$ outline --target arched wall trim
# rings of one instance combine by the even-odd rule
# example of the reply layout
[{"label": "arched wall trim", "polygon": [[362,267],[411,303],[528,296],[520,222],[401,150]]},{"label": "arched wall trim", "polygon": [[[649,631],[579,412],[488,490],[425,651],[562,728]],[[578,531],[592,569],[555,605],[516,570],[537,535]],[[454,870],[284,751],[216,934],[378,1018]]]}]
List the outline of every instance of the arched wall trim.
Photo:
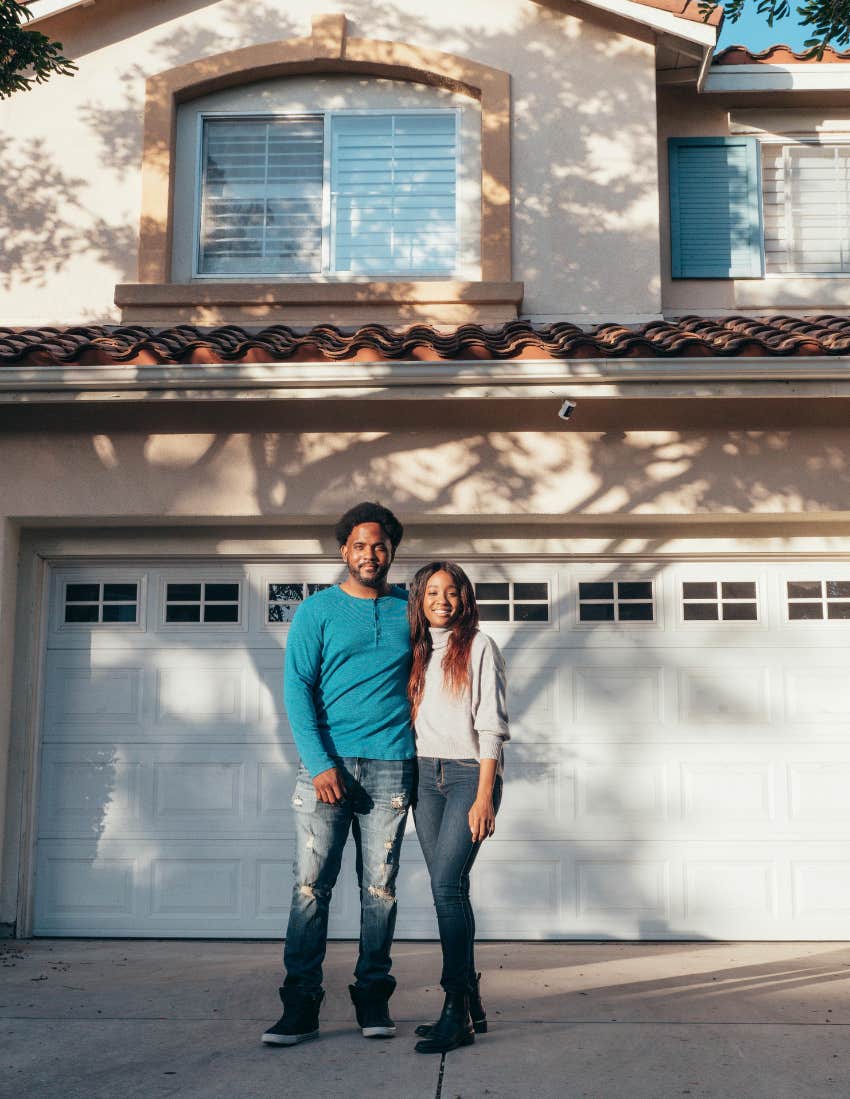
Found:
[{"label": "arched wall trim", "polygon": [[163,284],[170,282],[174,159],[177,105],[227,87],[268,79],[314,73],[354,73],[437,86],[477,99],[481,105],[481,278],[486,281],[503,282],[511,279],[510,172],[510,74],[454,55],[396,42],[346,37],[347,17],[336,14],[313,17],[311,36],[246,47],[188,63],[148,78],[146,88],[139,257],[139,282]]}]

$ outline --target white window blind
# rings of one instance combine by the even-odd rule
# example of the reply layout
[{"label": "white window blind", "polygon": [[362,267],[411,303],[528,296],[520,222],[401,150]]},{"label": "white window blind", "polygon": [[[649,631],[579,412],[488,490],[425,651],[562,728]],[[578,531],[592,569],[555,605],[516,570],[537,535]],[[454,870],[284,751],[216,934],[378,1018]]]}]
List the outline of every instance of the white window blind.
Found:
[{"label": "white window blind", "polygon": [[294,117],[212,117],[204,119],[197,274],[211,276],[343,274],[358,275],[444,275],[456,272],[458,261],[457,190],[458,138],[455,110],[419,112],[336,112]]},{"label": "white window blind", "polygon": [[204,127],[202,204],[198,271],[202,274],[289,274],[321,271],[324,122],[322,116],[270,118],[206,119]]},{"label": "white window blind", "polygon": [[850,145],[779,145],[763,146],[764,221],[766,273],[771,274],[850,274]]},{"label": "white window blind", "polygon": [[455,269],[457,250],[456,193],[457,138],[455,112],[422,114],[372,115],[335,115],[332,119],[332,167],[331,192],[333,236],[332,264],[334,271],[361,274],[451,273]]}]

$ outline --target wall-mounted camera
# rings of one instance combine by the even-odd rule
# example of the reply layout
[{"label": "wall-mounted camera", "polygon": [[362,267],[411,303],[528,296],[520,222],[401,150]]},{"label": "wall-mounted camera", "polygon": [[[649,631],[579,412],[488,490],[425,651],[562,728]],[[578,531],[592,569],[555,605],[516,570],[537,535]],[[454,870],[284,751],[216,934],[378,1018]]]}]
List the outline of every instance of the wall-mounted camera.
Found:
[{"label": "wall-mounted camera", "polygon": [[563,402],[563,403],[558,413],[559,418],[565,421],[569,419],[576,407],[576,403],[568,399]]}]

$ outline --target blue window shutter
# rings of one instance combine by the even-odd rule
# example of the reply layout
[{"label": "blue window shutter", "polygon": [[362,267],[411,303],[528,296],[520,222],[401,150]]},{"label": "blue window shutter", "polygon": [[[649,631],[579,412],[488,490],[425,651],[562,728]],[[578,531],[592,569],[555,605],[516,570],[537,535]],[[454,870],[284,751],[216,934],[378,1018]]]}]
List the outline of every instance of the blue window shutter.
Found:
[{"label": "blue window shutter", "polygon": [[761,179],[758,141],[751,137],[668,138],[672,271],[672,278],[762,278],[764,273]]}]

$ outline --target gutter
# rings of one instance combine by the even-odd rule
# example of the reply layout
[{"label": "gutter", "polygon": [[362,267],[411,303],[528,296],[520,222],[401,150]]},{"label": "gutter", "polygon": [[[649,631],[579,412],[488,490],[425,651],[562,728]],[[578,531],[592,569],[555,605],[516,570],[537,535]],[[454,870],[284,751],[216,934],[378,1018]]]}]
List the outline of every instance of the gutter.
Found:
[{"label": "gutter", "polygon": [[528,400],[581,398],[724,399],[734,398],[823,399],[850,396],[850,374],[846,357],[817,357],[725,359],[721,358],[597,360],[427,361],[414,363],[308,362],[213,364],[169,364],[28,365],[0,367],[0,404],[66,403],[154,400],[160,401],[270,399],[317,401],[330,398],[366,400],[477,399]]}]

